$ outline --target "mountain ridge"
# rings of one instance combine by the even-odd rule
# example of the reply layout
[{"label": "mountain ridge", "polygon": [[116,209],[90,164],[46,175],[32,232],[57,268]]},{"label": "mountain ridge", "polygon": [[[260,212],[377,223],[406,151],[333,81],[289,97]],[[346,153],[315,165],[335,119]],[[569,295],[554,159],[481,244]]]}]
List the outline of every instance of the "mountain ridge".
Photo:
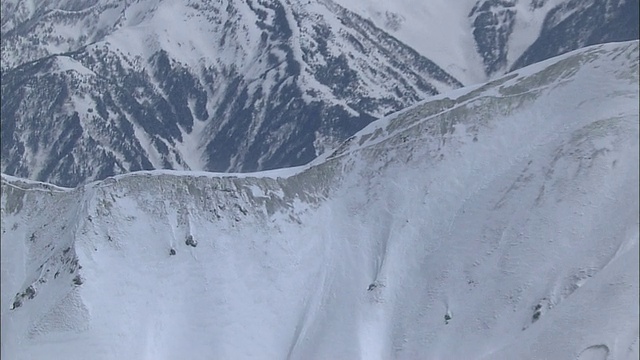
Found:
[{"label": "mountain ridge", "polygon": [[350,2],[325,0],[220,2],[166,0],[119,2],[103,0],[37,2],[8,0],[2,3],[2,172],[70,187],[130,171],[161,169],[245,172],[301,165],[334,147],[374,120],[432,96],[475,82],[482,82],[535,61],[594,42],[638,37],[637,19],[629,15],[639,1],[596,0],[581,4],[571,1],[468,1],[452,6],[444,2],[422,3],[405,0],[391,3],[372,0]]},{"label": "mountain ridge", "polygon": [[[138,20],[135,15],[127,21],[144,21],[71,55],[70,59],[56,58],[87,68],[80,73],[66,72],[52,74],[50,69],[39,70],[37,66],[17,72],[8,70],[3,73],[3,128],[24,129],[3,140],[3,171],[68,186],[122,172],[153,168],[204,169],[215,171],[245,171],[303,164],[374,119],[432,94],[462,85],[434,64],[360,18],[329,2],[318,2],[315,7],[297,7],[295,16],[279,2],[235,4],[221,13],[218,5],[201,4],[195,9],[176,2],[147,13],[141,10]],[[156,35],[175,26],[164,18],[175,12],[184,14],[184,26],[190,26],[194,31],[181,30],[166,38]],[[34,126],[75,134],[61,143],[53,143],[40,136]],[[60,88],[59,99],[41,93],[33,88]],[[137,31],[141,24],[157,28],[153,35]],[[45,168],[32,165],[36,159],[56,154],[44,161]],[[211,35],[214,39],[197,38],[192,34]],[[201,45],[208,42],[213,44],[208,48]],[[315,18],[311,23],[301,18]],[[255,18],[257,29],[251,25]]]},{"label": "mountain ridge", "polygon": [[[470,357],[492,359],[574,357],[606,354],[620,359],[637,357],[638,251],[638,41],[594,46],[551,59],[487,83],[442,95],[370,124],[327,157],[302,167],[254,174],[219,174],[157,171],[123,175],[68,190],[2,175],[2,283],[2,355],[29,358],[53,352],[80,359],[89,347],[98,358],[132,357],[255,358],[361,358]],[[34,187],[45,191],[24,191],[15,187]]]}]

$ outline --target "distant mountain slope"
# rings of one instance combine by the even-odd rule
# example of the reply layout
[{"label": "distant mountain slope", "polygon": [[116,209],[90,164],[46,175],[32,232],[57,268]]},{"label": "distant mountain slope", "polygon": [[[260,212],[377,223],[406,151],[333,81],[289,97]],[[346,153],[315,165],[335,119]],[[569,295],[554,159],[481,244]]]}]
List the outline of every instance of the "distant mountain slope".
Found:
[{"label": "distant mountain slope", "polygon": [[639,138],[638,41],[595,46],[539,63],[484,84],[441,95],[368,125],[328,156],[301,167],[253,174],[223,174],[159,171],[122,175],[71,190],[3,175],[1,206],[1,342],[2,359],[48,359],[53,353],[66,360],[92,359],[281,359],[526,359],[638,358],[638,299]]},{"label": "distant mountain slope", "polygon": [[602,43],[631,40],[640,38],[640,0],[593,0],[589,1],[571,0],[555,7],[546,15],[540,35],[532,45],[510,66],[515,69],[573,50],[586,46]]},{"label": "distant mountain slope", "polygon": [[422,1],[418,0],[335,0],[350,10],[370,19],[378,26],[432,60],[466,85],[483,82],[513,69],[518,68],[591,44],[638,39],[638,0],[461,0],[457,1],[439,0]]},{"label": "distant mountain slope", "polygon": [[[273,1],[226,2],[146,1],[121,5],[93,1],[73,3],[77,10],[42,10],[18,25],[8,22],[3,36],[2,111],[2,170],[7,173],[69,186],[123,172],[157,168],[226,171],[248,171],[304,164],[379,117],[405,107],[427,97],[463,85],[438,66],[358,16],[327,0],[304,4]],[[82,36],[84,23],[111,25],[89,27],[90,36]],[[76,30],[62,31],[73,24]]]},{"label": "distant mountain slope", "polygon": [[247,0],[243,1],[165,0],[125,1],[101,0],[8,0],[2,2],[0,52],[2,85],[1,122],[2,132],[2,172],[70,187],[116,174],[145,169],[164,169],[244,172],[300,165],[331,149],[374,120],[436,94],[501,76],[506,72],[592,43],[638,39],[638,0],[499,0],[429,1],[407,0]]},{"label": "distant mountain slope", "polygon": [[639,0],[478,0],[468,16],[473,22],[473,34],[478,52],[483,60],[485,75],[492,77],[586,46],[594,44],[638,39],[640,19],[638,12]]}]

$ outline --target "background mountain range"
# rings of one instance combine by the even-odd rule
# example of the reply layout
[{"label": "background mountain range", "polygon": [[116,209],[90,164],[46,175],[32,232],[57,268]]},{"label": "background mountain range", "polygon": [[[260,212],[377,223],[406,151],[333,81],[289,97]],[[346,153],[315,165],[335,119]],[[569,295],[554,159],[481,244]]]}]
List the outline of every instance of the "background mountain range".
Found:
[{"label": "background mountain range", "polygon": [[445,1],[253,0],[242,1],[152,0],[139,1],[79,0],[35,1],[7,0],[1,4],[1,79],[2,173],[70,187],[116,174],[145,169],[204,170],[222,172],[245,172],[301,165],[330,150],[374,120],[438,94],[470,84],[481,83],[513,70],[589,44],[638,38],[638,0],[529,0]]}]

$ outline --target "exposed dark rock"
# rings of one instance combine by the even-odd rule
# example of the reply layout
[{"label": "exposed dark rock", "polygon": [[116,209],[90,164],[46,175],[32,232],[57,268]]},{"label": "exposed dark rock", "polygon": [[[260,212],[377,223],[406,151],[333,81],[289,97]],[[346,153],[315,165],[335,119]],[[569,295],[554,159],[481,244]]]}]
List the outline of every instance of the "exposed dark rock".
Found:
[{"label": "exposed dark rock", "polygon": [[33,299],[35,297],[36,293],[36,291],[32,284],[30,286],[26,288],[24,294],[21,296],[25,296],[29,299]]},{"label": "exposed dark rock", "polygon": [[82,285],[84,281],[83,280],[80,275],[76,275],[72,280],[74,285],[78,286]]},{"label": "exposed dark rock", "polygon": [[[253,171],[300,165],[310,161],[325,148],[333,146],[384,114],[403,108],[438,92],[439,87],[450,89],[463,85],[438,66],[366,20],[332,2],[321,2],[340,22],[340,29],[329,26],[329,22],[299,5],[263,1],[230,3],[223,9],[216,3],[197,4],[198,14],[216,26],[221,41],[210,44],[215,49],[241,48],[246,31],[242,26],[257,26],[262,33],[259,46],[245,51],[256,52],[251,76],[234,64],[224,64],[212,60],[198,65],[183,63],[165,49],[159,49],[147,59],[128,57],[100,39],[115,29],[89,29],[94,36],[92,46],[80,39],[69,39],[71,52],[61,54],[48,54],[47,42],[58,36],[55,32],[39,35],[43,43],[30,43],[31,31],[46,31],[39,23],[78,21],[60,13],[56,19],[33,18],[34,27],[3,35],[3,49],[15,53],[19,63],[3,62],[1,116],[2,124],[2,172],[70,187],[127,172],[157,168],[192,169],[178,149],[186,142],[185,134],[202,144],[194,147],[203,161],[205,171]],[[258,20],[245,25],[243,11],[252,11]],[[345,53],[333,54],[334,43],[348,44]],[[86,72],[62,71],[70,63]],[[32,156],[42,160],[43,167],[32,167]],[[92,9],[83,14],[91,17],[101,15]],[[364,81],[365,76],[376,81],[373,86]],[[293,41],[294,28],[302,38]],[[200,124],[201,133],[193,134],[196,124]],[[142,142],[136,133],[144,133]]]},{"label": "exposed dark rock", "polygon": [[16,299],[12,304],[11,310],[15,309],[22,306],[22,300],[20,299]]},{"label": "exposed dark rock", "polygon": [[475,39],[478,52],[482,57],[484,62],[486,75],[491,75],[503,69],[507,65],[508,41],[514,26],[516,13],[514,0],[486,0],[477,2],[473,9],[469,15],[473,19],[473,34]]},{"label": "exposed dark rock", "polygon": [[510,69],[514,70],[567,52],[583,47],[600,43],[613,42],[632,40],[640,38],[640,19],[638,15],[640,9],[638,0],[595,0],[588,4],[581,0],[571,0],[557,6],[547,13],[540,35],[536,40],[520,57]]},{"label": "exposed dark rock", "polygon": [[375,290],[374,289],[378,286],[374,283],[373,283],[369,285],[367,289],[369,291]]},{"label": "exposed dark rock", "polygon": [[195,248],[197,246],[197,242],[193,237],[192,235],[188,235],[185,242],[187,246],[188,245],[191,246]]}]

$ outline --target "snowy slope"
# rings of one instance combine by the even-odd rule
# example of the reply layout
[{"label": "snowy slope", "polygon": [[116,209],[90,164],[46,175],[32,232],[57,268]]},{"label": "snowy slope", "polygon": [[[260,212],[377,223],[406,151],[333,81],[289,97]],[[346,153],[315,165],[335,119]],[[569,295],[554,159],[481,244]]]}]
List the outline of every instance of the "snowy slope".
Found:
[{"label": "snowy slope", "polygon": [[[3,11],[3,19],[8,19],[2,38],[2,172],[71,187],[126,172],[148,169],[196,170],[245,172],[300,165],[331,149],[375,119],[408,106],[437,93],[461,87],[461,83],[431,61],[361,17],[329,1],[297,2],[275,1],[179,1],[159,0],[112,4],[108,1],[66,2],[51,5],[41,4],[35,14],[11,28],[10,24],[16,11]],[[74,12],[56,10],[56,8],[85,7]],[[66,134],[58,142],[52,134]],[[111,18],[102,8],[111,8]],[[77,29],[61,31],[72,25]],[[84,28],[85,22],[96,26]]]},{"label": "snowy slope", "polygon": [[504,74],[510,69],[522,67],[585,46],[600,43],[638,39],[638,0],[466,0],[462,1],[432,0],[428,1],[414,0],[336,0],[341,5],[370,20],[378,26],[432,60],[466,85],[480,83]]},{"label": "snowy slope", "polygon": [[374,120],[442,92],[498,77],[507,72],[589,44],[638,39],[638,0],[466,0],[462,1],[298,0],[156,0],[134,1],[96,0],[4,0],[0,5],[1,38],[0,44],[2,155],[1,172],[70,187],[133,171],[158,169],[248,172],[301,165],[330,150]]},{"label": "snowy slope", "polygon": [[638,183],[638,41],[591,47],[546,61],[488,83],[444,94],[368,125],[329,156],[299,168],[243,175],[157,171],[123,175],[70,190],[2,175],[2,357],[17,359],[84,359],[88,353],[96,359],[258,358],[327,359],[638,359]]},{"label": "snowy slope", "polygon": [[420,53],[432,59],[444,69],[465,84],[473,84],[484,82],[485,76],[481,56],[477,53],[471,24],[468,17],[476,1],[472,0],[459,1],[435,0],[428,1],[412,0],[397,0],[393,1],[375,0],[336,0],[341,5],[373,22],[378,26],[413,48]]}]

